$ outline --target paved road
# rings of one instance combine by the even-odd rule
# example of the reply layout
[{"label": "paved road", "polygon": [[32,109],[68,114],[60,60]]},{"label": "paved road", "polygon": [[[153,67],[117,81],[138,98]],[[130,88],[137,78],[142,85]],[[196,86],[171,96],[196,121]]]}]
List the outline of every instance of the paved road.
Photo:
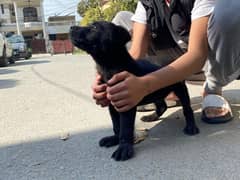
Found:
[{"label": "paved road", "polygon": [[[115,162],[110,157],[115,148],[106,149],[98,147],[98,140],[103,136],[111,134],[111,123],[106,110],[96,106],[91,98],[90,88],[95,72],[93,63],[88,56],[57,55],[52,57],[44,54],[44,56],[37,56],[30,60],[17,62],[13,65],[0,69],[0,180],[95,180],[154,180],[158,179],[167,180],[231,180],[240,179],[240,123],[239,119],[240,105],[240,83],[236,81],[224,89],[224,95],[232,102],[235,118],[232,122],[221,125],[207,125],[200,121],[200,96],[201,86],[188,84],[198,125],[201,131],[199,135],[190,137],[183,134],[182,130],[184,123],[181,108],[170,108],[159,121],[154,123],[142,123],[138,118],[146,113],[137,113],[136,127],[149,128],[149,135],[146,140],[135,146],[136,157],[126,162]],[[64,141],[60,139],[65,135],[70,137]]]}]

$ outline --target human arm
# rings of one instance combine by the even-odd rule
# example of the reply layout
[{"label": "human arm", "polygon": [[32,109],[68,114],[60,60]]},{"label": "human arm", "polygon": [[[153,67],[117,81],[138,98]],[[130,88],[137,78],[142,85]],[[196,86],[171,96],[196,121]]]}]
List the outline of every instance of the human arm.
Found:
[{"label": "human arm", "polygon": [[140,58],[142,58],[147,54],[149,42],[149,31],[147,25],[142,23],[137,22],[133,22],[132,36],[132,40],[130,49],[129,50],[129,54],[136,60]]},{"label": "human arm", "polygon": [[107,97],[119,112],[123,112],[128,110],[135,106],[145,96],[157,90],[183,80],[190,75],[201,70],[207,58],[208,52],[207,29],[208,21],[210,16],[205,16],[192,21],[189,39],[189,45],[188,50],[185,54],[180,57],[175,61],[167,66],[147,75],[141,77],[137,77],[127,72],[122,72],[114,76],[108,83],[110,85],[117,84],[107,88]]}]

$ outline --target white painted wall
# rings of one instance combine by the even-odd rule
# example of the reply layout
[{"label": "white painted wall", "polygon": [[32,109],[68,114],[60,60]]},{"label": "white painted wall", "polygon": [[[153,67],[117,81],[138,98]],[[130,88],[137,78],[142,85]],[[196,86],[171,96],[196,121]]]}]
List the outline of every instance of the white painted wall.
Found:
[{"label": "white painted wall", "polygon": [[[42,24],[41,22],[42,18],[41,17],[43,13],[42,12],[40,7],[38,6],[34,8],[38,9],[37,10],[37,14],[40,22],[31,22],[31,26],[30,28],[26,28],[23,22],[24,17],[23,12],[23,8],[25,7],[19,7],[18,6],[17,11],[19,18],[20,26],[22,31],[34,31],[34,30],[38,31],[44,29],[42,28]],[[12,23],[11,21],[11,17],[9,8],[9,4],[4,4],[4,13],[3,15],[0,8],[0,19],[3,19],[4,21],[2,28],[1,26],[0,28],[0,32],[7,32],[16,31],[16,23]],[[1,0],[0,0],[0,4],[1,4]]]},{"label": "white painted wall", "polygon": [[[10,7],[6,4],[4,4],[4,14],[2,14],[1,8],[0,11],[0,19],[2,19],[8,23],[10,23],[10,12],[8,7]],[[1,6],[1,2],[0,4]]]},{"label": "white painted wall", "polygon": [[[2,19],[8,23],[8,24],[11,23],[11,18],[10,18],[11,16],[10,15],[9,4],[4,4],[4,13],[3,15],[0,8],[0,19]],[[25,7],[18,7],[17,10],[18,14],[20,19],[23,20],[23,8]],[[39,7],[35,7],[37,10],[37,14],[40,20],[41,20],[42,15],[43,13],[41,12],[41,8]],[[1,0],[0,0],[0,4],[1,4]]]}]

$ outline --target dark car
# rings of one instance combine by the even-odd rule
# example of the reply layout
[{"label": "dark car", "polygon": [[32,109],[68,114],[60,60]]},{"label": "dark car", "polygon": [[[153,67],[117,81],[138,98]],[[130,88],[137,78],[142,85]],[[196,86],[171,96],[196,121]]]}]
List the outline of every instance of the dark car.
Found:
[{"label": "dark car", "polygon": [[28,59],[32,57],[32,53],[30,48],[28,48],[24,39],[22,35],[13,35],[7,38],[8,42],[12,45],[13,52],[12,57],[16,59],[25,58],[23,59]]}]

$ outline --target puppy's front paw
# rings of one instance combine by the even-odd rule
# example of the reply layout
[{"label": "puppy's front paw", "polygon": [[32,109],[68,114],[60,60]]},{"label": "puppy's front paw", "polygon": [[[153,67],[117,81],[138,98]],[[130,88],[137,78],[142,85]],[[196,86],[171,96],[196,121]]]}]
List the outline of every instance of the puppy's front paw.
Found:
[{"label": "puppy's front paw", "polygon": [[129,159],[132,158],[134,154],[133,145],[129,143],[123,143],[125,144],[120,144],[116,151],[112,154],[112,158],[116,160],[117,161],[124,161]]},{"label": "puppy's front paw", "polygon": [[199,133],[199,131],[198,127],[194,126],[186,126],[183,131],[184,131],[185,134],[190,135],[195,135]]},{"label": "puppy's front paw", "polygon": [[104,147],[111,147],[119,144],[119,140],[118,136],[112,135],[114,136],[109,136],[102,138],[99,142],[99,146]]}]

